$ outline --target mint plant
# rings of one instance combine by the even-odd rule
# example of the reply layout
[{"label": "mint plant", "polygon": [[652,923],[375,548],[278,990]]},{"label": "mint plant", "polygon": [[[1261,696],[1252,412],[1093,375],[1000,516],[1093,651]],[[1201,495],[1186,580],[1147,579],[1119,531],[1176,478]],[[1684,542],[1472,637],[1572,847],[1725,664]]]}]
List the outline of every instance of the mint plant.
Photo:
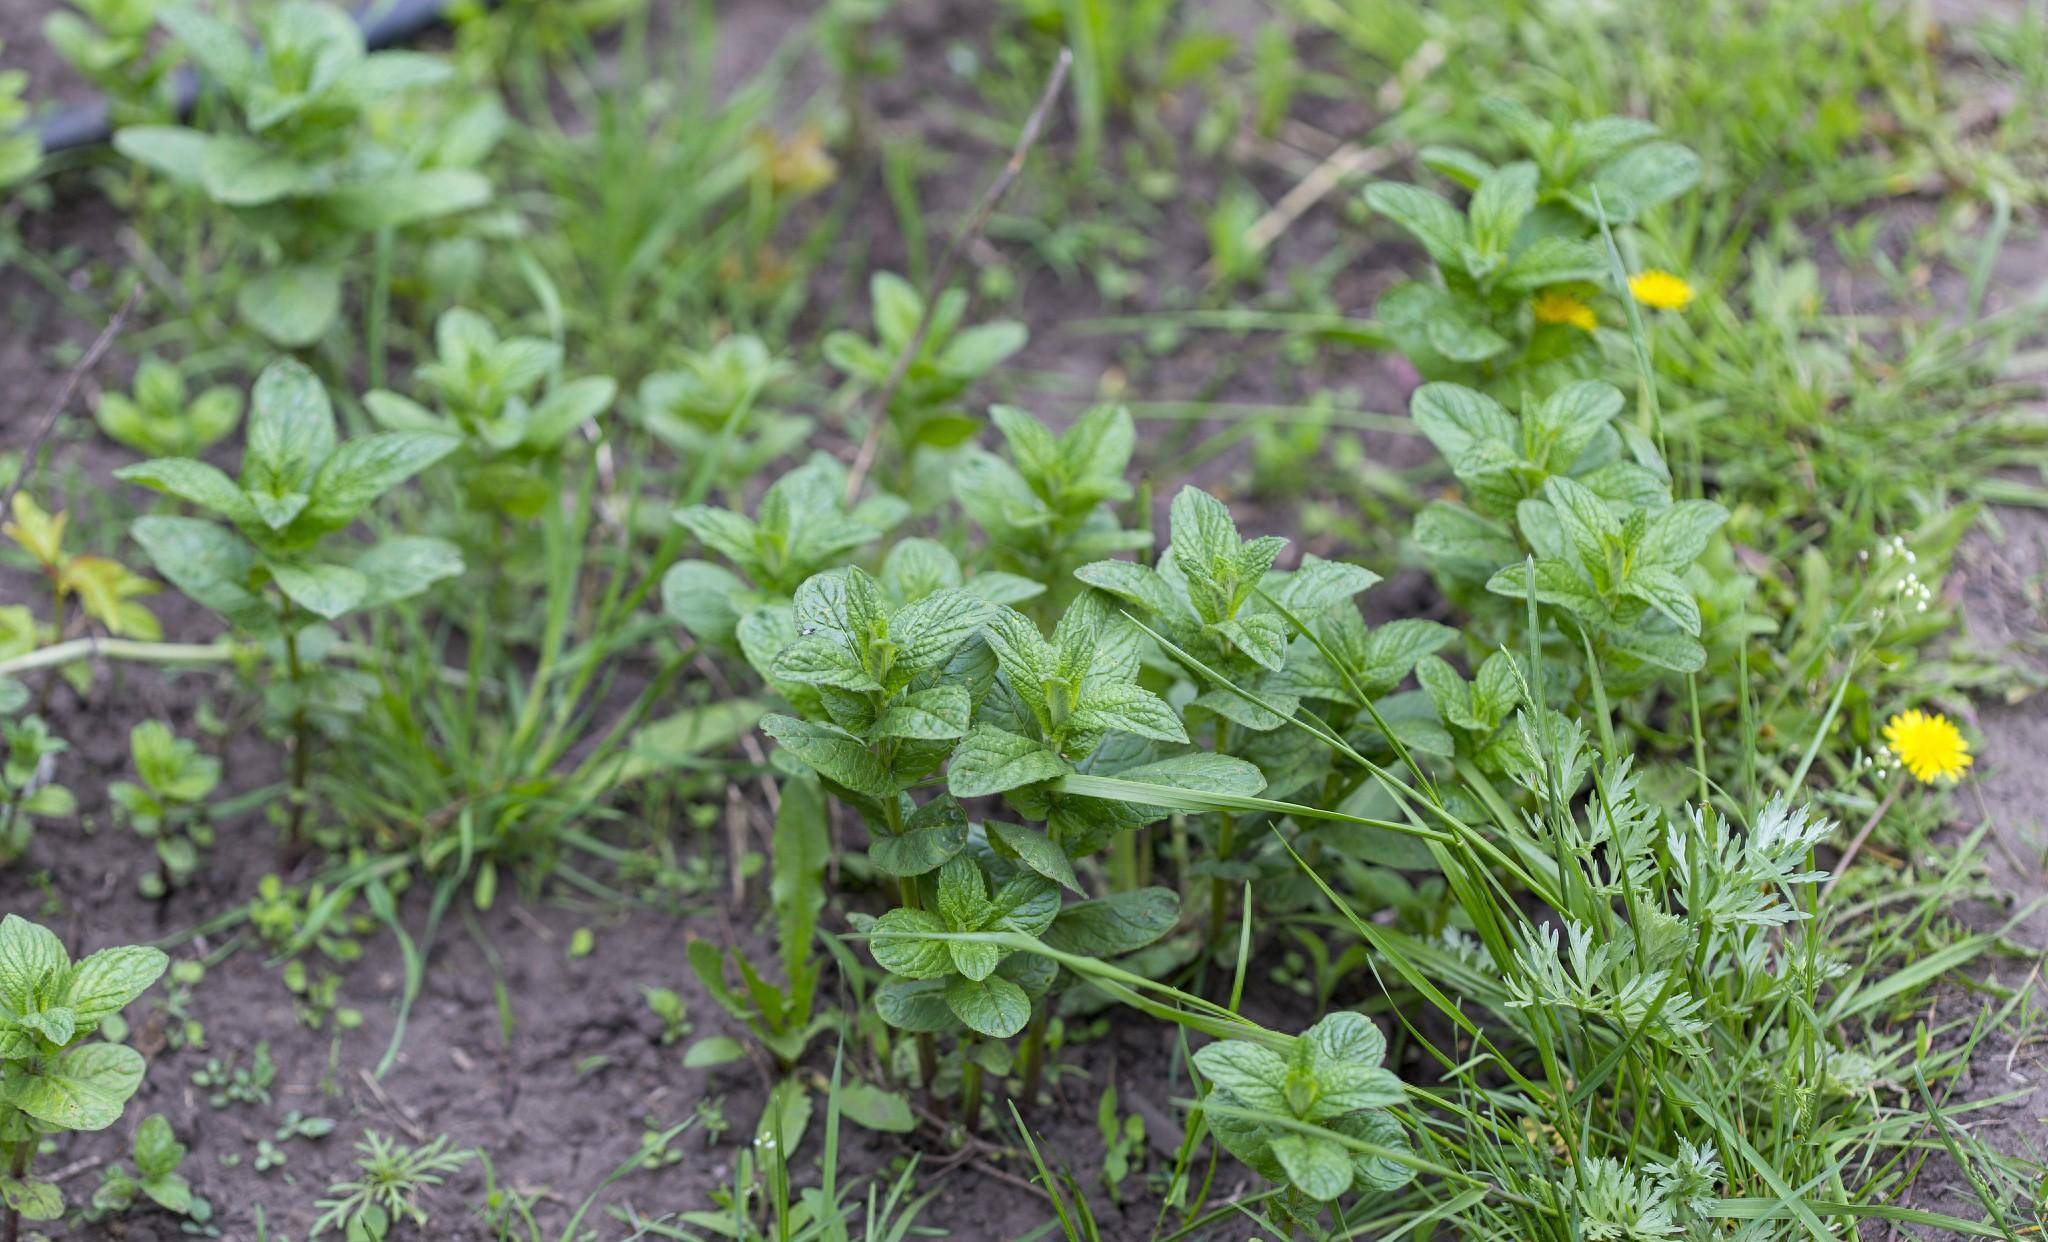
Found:
[{"label": "mint plant", "polygon": [[[1691,191],[1699,181],[1702,163],[1696,153],[1681,144],[1663,138],[1658,125],[1638,118],[1610,116],[1574,121],[1549,121],[1513,99],[1492,95],[1481,102],[1500,129],[1538,169],[1538,204],[1568,209],[1595,227],[1603,216],[1613,225],[1631,224],[1649,210]],[[1434,145],[1417,152],[1420,162],[1470,190],[1476,190],[1498,167],[1485,159],[1462,148]]]},{"label": "mint plant", "polygon": [[1446,587],[1475,607],[1483,607],[1482,592],[1511,600],[1531,597],[1587,631],[1599,654],[1614,656],[1613,672],[1625,677],[1647,670],[1695,672],[1706,662],[1693,568],[1727,515],[1718,504],[1702,500],[1671,501],[1662,457],[1638,430],[1615,419],[1624,405],[1620,391],[1598,381],[1580,381],[1529,404],[1519,418],[1482,393],[1450,384],[1425,384],[1411,399],[1411,417],[1447,460],[1463,488],[1464,504],[1436,501],[1416,517],[1415,538]]},{"label": "mint plant", "polygon": [[1397,1190],[1413,1178],[1413,1168],[1392,1157],[1409,1149],[1401,1124],[1386,1110],[1406,1102],[1401,1080],[1382,1066],[1386,1041],[1371,1020],[1355,1012],[1340,1011],[1327,1015],[1281,1049],[1253,1040],[1231,1039],[1208,1044],[1194,1052],[1194,1066],[1212,1087],[1203,1104],[1202,1117],[1220,1144],[1266,1179],[1283,1187],[1279,1205],[1286,1216],[1311,1225],[1323,1207],[1356,1188],[1383,1193]]},{"label": "mint plant", "polygon": [[69,7],[48,13],[41,26],[44,38],[84,80],[93,84],[109,101],[111,115],[119,124],[155,120],[170,110],[162,87],[177,57],[170,52],[153,49],[151,38],[156,22],[157,0],[68,0]]},{"label": "mint plant", "polygon": [[1511,100],[1486,101],[1504,131],[1529,157],[1497,165],[1463,150],[1436,146],[1421,153],[1422,162],[1471,193],[1464,210],[1429,189],[1395,182],[1378,182],[1365,190],[1366,205],[1406,230],[1437,268],[1435,280],[1402,281],[1383,294],[1376,313],[1390,340],[1428,378],[1478,382],[1509,397],[1525,376],[1547,385],[1589,373],[1600,359],[1597,302],[1611,269],[1599,233],[1602,219],[1617,229],[1693,187],[1699,176],[1699,158],[1679,144],[1658,139],[1655,125],[1619,116],[1566,124],[1547,123]]},{"label": "mint plant", "polygon": [[[969,387],[1025,345],[1028,333],[1023,325],[1009,319],[965,326],[968,293],[956,287],[940,293],[929,311],[929,326],[889,400],[886,412],[906,468],[917,448],[952,448],[972,437],[981,424],[956,404]],[[871,342],[848,330],[833,331],[822,343],[826,361],[855,381],[874,391],[886,387],[900,357],[909,349],[927,312],[926,300],[907,281],[891,273],[878,272],[869,281],[875,337]]]},{"label": "mint plant", "polygon": [[345,266],[370,235],[469,210],[489,200],[491,183],[472,167],[492,145],[490,124],[461,126],[461,142],[390,145],[377,135],[376,114],[402,95],[445,82],[451,70],[432,55],[404,51],[366,52],[360,28],[343,9],[302,0],[259,8],[254,40],[222,19],[184,4],[158,6],[155,18],[224,98],[230,122],[219,133],[172,125],[130,125],[115,132],[116,150],[233,213],[256,243],[267,270],[238,289],[235,306],[245,323],[273,343],[292,348],[310,345],[328,333],[342,309]]},{"label": "mint plant", "polygon": [[762,674],[811,719],[769,714],[760,726],[790,754],[814,769],[873,823],[886,826],[893,835],[904,830],[902,796],[937,770],[969,727],[973,706],[974,669],[954,659],[989,614],[991,606],[960,588],[941,588],[897,609],[884,597],[880,584],[864,571],[849,567],[811,577],[798,588],[790,610],[756,613],[752,619],[785,626],[782,642]]},{"label": "mint plant", "polygon": [[294,361],[282,360],[266,368],[254,385],[239,478],[195,458],[164,458],[125,467],[115,476],[166,493],[215,515],[215,520],[153,514],[135,522],[132,534],[159,570],[188,597],[218,613],[237,631],[282,645],[288,679],[284,707],[294,738],[292,838],[297,838],[310,757],[310,694],[307,667],[309,625],[408,598],[463,569],[459,550],[443,539],[394,535],[367,546],[347,546],[339,537],[385,493],[457,449],[458,439],[435,432],[394,430],[341,441],[327,393],[313,373]]},{"label": "mint plant", "polygon": [[153,844],[159,869],[143,877],[138,886],[145,897],[159,900],[172,889],[183,886],[198,870],[202,850],[214,843],[213,827],[204,818],[204,802],[221,780],[221,765],[217,759],[200,753],[195,743],[177,737],[166,723],[148,720],[133,727],[130,736],[132,760],[139,783],[116,782],[108,787],[108,796],[133,831]]},{"label": "mint plant", "polygon": [[715,468],[725,478],[749,478],[798,450],[809,438],[815,424],[810,418],[781,412],[772,404],[776,390],[794,371],[756,336],[737,335],[723,338],[706,350],[681,352],[674,367],[649,374],[638,389],[638,416],[645,427],[699,471]]},{"label": "mint plant", "polygon": [[160,571],[189,597],[219,613],[237,629],[261,636],[292,635],[304,614],[326,620],[414,595],[462,568],[458,551],[444,540],[393,536],[363,549],[345,548],[336,538],[385,493],[457,449],[456,437],[434,432],[396,430],[340,441],[329,398],[316,376],[298,363],[284,359],[266,368],[255,384],[239,478],[195,458],[164,458],[124,467],[116,477],[171,495],[221,520],[154,515],[137,520],[133,534]]},{"label": "mint plant", "polygon": [[98,1213],[124,1213],[147,1201],[174,1215],[189,1216],[202,1223],[211,1216],[210,1205],[194,1194],[187,1178],[179,1170],[188,1152],[185,1145],[178,1142],[168,1121],[160,1114],[153,1114],[144,1119],[135,1133],[131,1153],[134,1169],[118,1161],[103,1171],[100,1184],[92,1196],[92,1207]]},{"label": "mint plant", "polygon": [[1123,529],[1112,506],[1131,500],[1132,490],[1124,476],[1135,444],[1135,428],[1127,409],[1111,405],[1092,407],[1057,435],[1021,408],[997,405],[989,416],[1004,438],[1008,458],[971,445],[963,450],[952,471],[953,492],[963,511],[984,531],[992,564],[1048,586],[1044,607],[1062,608],[1074,593],[1073,572],[1084,564],[1152,544],[1148,532]]},{"label": "mint plant", "polygon": [[786,640],[788,603],[802,582],[880,537],[908,516],[908,506],[894,497],[876,496],[851,506],[843,502],[846,468],[822,453],[782,476],[763,493],[754,517],[705,504],[688,505],[674,513],[677,523],[709,550],[727,560],[731,569],[703,560],[683,559],[666,571],[661,588],[665,611],[698,640],[735,655],[743,649],[757,670],[767,666]]},{"label": "mint plant", "polygon": [[0,743],[4,743],[4,755],[0,755],[0,864],[22,857],[33,837],[39,819],[68,818],[76,813],[76,798],[68,788],[52,780],[56,758],[70,749],[69,743],[54,734],[46,722],[36,715],[13,716],[27,700],[27,693],[18,682],[0,678]]},{"label": "mint plant", "polygon": [[181,368],[153,356],[146,356],[137,367],[131,396],[110,390],[102,394],[94,413],[99,426],[113,440],[146,456],[196,457],[232,432],[242,414],[242,394],[230,385],[212,385],[193,397]]},{"label": "mint plant", "polygon": [[107,1129],[119,1119],[128,1100],[141,1085],[145,1067],[142,1055],[124,1045],[92,1039],[99,1029],[151,986],[165,970],[168,958],[156,948],[136,946],[107,947],[73,964],[57,935],[13,913],[0,920],[0,1162],[0,1201],[4,1201],[6,1237],[16,1236],[20,1220],[58,1220],[65,1204],[57,1184],[31,1177],[33,1158],[47,1135]]},{"label": "mint plant", "polygon": [[387,389],[367,392],[363,404],[386,429],[459,437],[465,447],[461,475],[470,506],[512,520],[531,518],[558,493],[559,479],[552,473],[574,431],[612,406],[618,386],[608,377],[561,378],[562,348],[554,341],[528,336],[501,337],[488,318],[460,307],[443,313],[435,323],[435,357],[418,368],[415,378],[434,409]]}]

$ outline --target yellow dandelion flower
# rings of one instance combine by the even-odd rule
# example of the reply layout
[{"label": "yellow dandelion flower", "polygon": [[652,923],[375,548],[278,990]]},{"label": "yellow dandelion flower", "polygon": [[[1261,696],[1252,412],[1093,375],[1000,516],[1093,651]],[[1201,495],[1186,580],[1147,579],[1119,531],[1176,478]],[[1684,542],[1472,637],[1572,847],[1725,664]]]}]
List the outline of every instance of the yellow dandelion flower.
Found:
[{"label": "yellow dandelion flower", "polygon": [[1685,309],[1694,298],[1695,292],[1690,284],[1675,274],[1659,269],[1649,269],[1629,278],[1629,288],[1636,301],[1654,309],[1676,311]]},{"label": "yellow dandelion flower", "polygon": [[1954,724],[1943,715],[1910,710],[1891,717],[1884,728],[1884,738],[1887,746],[1914,778],[1927,785],[1942,780],[1952,783],[1957,782],[1973,761],[1967,742]]},{"label": "yellow dandelion flower", "polygon": [[1593,309],[1584,301],[1560,290],[1544,290],[1532,300],[1532,310],[1537,323],[1568,325],[1589,333],[1595,330],[1597,322]]}]

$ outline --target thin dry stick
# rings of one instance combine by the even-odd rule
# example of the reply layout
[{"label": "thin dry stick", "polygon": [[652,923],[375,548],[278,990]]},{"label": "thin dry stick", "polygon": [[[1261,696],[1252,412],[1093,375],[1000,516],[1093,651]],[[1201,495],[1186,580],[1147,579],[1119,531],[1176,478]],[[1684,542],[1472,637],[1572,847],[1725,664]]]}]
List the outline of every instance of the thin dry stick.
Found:
[{"label": "thin dry stick", "polygon": [[8,510],[16,493],[23,487],[32,472],[44,441],[74,397],[85,376],[93,369],[117,337],[139,301],[142,285],[133,285],[123,303],[67,375],[56,399],[48,408],[24,453],[20,469],[0,500],[0,513]]},{"label": "thin dry stick", "polygon": [[1845,850],[1829,878],[1821,888],[1816,901],[1816,906],[1824,902],[1862,848],[1872,831],[1895,802],[1904,786],[1903,779],[1894,783],[1891,789],[1859,830]]},{"label": "thin dry stick", "polygon": [[[1335,150],[1290,189],[1276,204],[1249,227],[1244,234],[1244,244],[1251,255],[1261,254],[1309,209],[1348,179],[1382,170],[1406,152],[1402,146],[1362,147],[1347,142]],[[1206,279],[1214,277],[1216,266],[1213,258],[1200,273]]]},{"label": "thin dry stick", "polygon": [[932,313],[961,254],[979,234],[998,203],[1019,176],[1063,86],[1072,62],[1072,52],[1063,46],[1040,97],[1026,121],[1008,160],[949,244],[924,291],[924,310],[910,339],[900,351],[881,390],[867,433],[850,469],[845,492],[846,503],[851,505],[857,498],[876,457],[895,393],[928,336]]}]

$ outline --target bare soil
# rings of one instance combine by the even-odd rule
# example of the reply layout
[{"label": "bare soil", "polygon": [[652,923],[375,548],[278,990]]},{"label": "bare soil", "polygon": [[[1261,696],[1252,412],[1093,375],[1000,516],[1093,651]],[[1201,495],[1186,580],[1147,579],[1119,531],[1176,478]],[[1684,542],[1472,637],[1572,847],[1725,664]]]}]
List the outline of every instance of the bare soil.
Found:
[{"label": "bare soil", "polygon": [[[698,1034],[740,1034],[690,977],[681,954],[689,938],[758,941],[760,885],[736,908],[711,895],[684,911],[608,909],[561,890],[527,902],[505,895],[471,926],[453,917],[442,928],[396,1064],[380,1081],[371,1074],[390,1038],[404,967],[393,937],[377,932],[345,975],[341,1000],[364,1013],[363,1027],[337,1036],[303,1024],[273,962],[246,944],[210,968],[193,1005],[208,1034],[204,1050],[166,1046],[162,1018],[147,1000],[129,1012],[152,1068],[130,1119],[113,1133],[68,1140],[54,1162],[74,1203],[87,1198],[105,1162],[124,1157],[134,1119],[159,1111],[193,1150],[184,1170],[213,1205],[222,1237],[254,1239],[260,1214],[273,1237],[304,1238],[323,1188],[353,1172],[351,1143],[370,1128],[413,1142],[440,1135],[487,1152],[501,1184],[546,1192],[541,1217],[550,1234],[639,1146],[643,1127],[658,1131],[689,1117],[705,1097],[721,1097],[733,1129],[710,1143],[694,1129],[675,1142],[682,1160],[622,1177],[599,1201],[650,1216],[705,1208],[730,1175],[769,1082],[758,1064],[686,1071],[640,993],[641,984],[673,987],[686,998]],[[74,746],[60,774],[82,800],[78,824],[45,827],[24,860],[0,873],[0,907],[51,923],[77,952],[176,934],[247,903],[262,876],[280,868],[274,832],[258,807],[225,828],[199,883],[158,904],[135,894],[148,847],[110,823],[106,785],[128,775],[127,731],[138,720],[163,718],[190,735],[201,701],[229,720],[249,717],[235,690],[214,676],[105,667],[90,699],[54,682],[46,716]],[[1400,411],[1415,377],[1387,356],[1325,348],[1304,365],[1271,339],[1196,335],[1164,358],[1146,358],[1127,337],[1066,331],[1066,324],[1112,312],[1090,286],[1034,274],[1028,294],[1033,342],[1019,361],[1070,395],[1037,404],[1077,408],[1112,375],[1142,398],[1291,403],[1323,388],[1353,388],[1365,409]],[[1152,1023],[1114,1022],[1103,1037],[1079,1046],[1030,1120],[1048,1152],[1092,1187],[1102,1156],[1094,1104],[1108,1082],[1148,1121],[1155,1169],[1171,1158],[1177,1088],[1164,1080],[1174,1034]],[[1995,878],[2028,898],[2042,894],[2048,808],[2048,714],[2037,697],[1980,706],[1975,723],[1987,746],[1973,787],[1996,828]],[[1948,587],[1963,601],[1972,640],[2039,661],[2048,519],[2029,511],[1999,512],[2004,538],[1973,536]],[[0,268],[0,306],[12,328],[0,337],[0,449],[21,449],[91,325],[45,284],[16,266]],[[922,1137],[912,1142],[937,1194],[919,1222],[961,1239],[1019,1239],[1049,1222],[1045,1201],[1022,1183],[1030,1170]],[[946,47],[979,20],[971,6],[914,2],[893,19],[908,71],[873,100],[888,125],[924,125],[953,85],[942,67]],[[28,244],[102,304],[119,221],[79,179],[60,183],[61,200],[22,222]],[[1192,164],[1176,200],[1161,205],[1144,306],[1191,282],[1207,249],[1202,217],[1223,179],[1215,169]],[[2033,1094],[1982,1120],[2018,1153],[2038,1148],[2040,1056],[2023,1047],[1983,1059],[1970,1095]],[[40,43],[41,0],[0,4],[5,65],[27,69],[35,98],[76,99],[79,85]],[[954,169],[924,184],[934,221],[953,221],[969,206],[999,155],[956,134],[932,133]],[[247,1064],[262,1043],[278,1068],[270,1102],[214,1108],[190,1077],[212,1057]],[[750,0],[720,7],[736,65],[758,59],[800,16],[790,5]],[[227,797],[276,785],[282,748],[247,727],[220,741]],[[81,401],[61,431],[58,477],[85,480],[84,505],[123,457],[95,440]],[[474,1165],[427,1199],[435,1239],[489,1237],[467,1214],[483,1185]],[[1327,254],[1349,227],[1325,206],[1311,211],[1278,242],[1274,273]],[[1338,278],[1342,310],[1363,315],[1406,256],[1386,248]],[[254,1152],[292,1108],[340,1123],[327,1139],[281,1143],[289,1163],[259,1174]],[[885,1176],[906,1144],[848,1126],[849,1165]],[[1148,1237],[1155,1211],[1142,1193],[1127,1212],[1097,1192],[1096,1207],[1109,1238]],[[1441,607],[1412,572],[1375,591],[1374,609],[1407,616]],[[133,1215],[64,1236],[148,1239],[181,1236],[167,1218]],[[878,186],[862,241],[885,262],[902,246]],[[1242,451],[1203,466],[1200,482],[1227,493],[1246,475]],[[214,631],[196,609],[164,608],[171,637],[199,641]],[[2031,250],[2000,271],[2011,289],[2031,288],[2048,249]],[[1416,460],[1408,438],[1370,437],[1369,457],[1398,467]],[[1923,1190],[1925,1206],[1963,1206],[1960,1185],[1936,1179]],[[229,947],[220,934],[182,941],[174,956],[203,958]],[[1254,171],[1269,202],[1295,180],[1285,168]],[[30,579],[0,573],[0,600],[29,599]],[[627,1228],[598,1211],[584,1219],[600,1238],[624,1237]],[[590,956],[571,961],[569,937],[585,926],[596,934]],[[503,1039],[492,980],[511,998],[512,1031]],[[1342,137],[1370,118],[1327,117],[1324,128]],[[424,924],[424,903],[416,893],[404,905],[408,928]],[[120,382],[130,361],[113,359],[99,378]],[[1290,507],[1274,508],[1272,529],[1296,520]],[[1310,480],[1310,492],[1339,493],[1334,480]],[[829,1048],[807,1068],[829,1072]],[[1147,431],[1152,453],[1171,440]],[[2044,942],[2038,916],[2025,938]]]}]

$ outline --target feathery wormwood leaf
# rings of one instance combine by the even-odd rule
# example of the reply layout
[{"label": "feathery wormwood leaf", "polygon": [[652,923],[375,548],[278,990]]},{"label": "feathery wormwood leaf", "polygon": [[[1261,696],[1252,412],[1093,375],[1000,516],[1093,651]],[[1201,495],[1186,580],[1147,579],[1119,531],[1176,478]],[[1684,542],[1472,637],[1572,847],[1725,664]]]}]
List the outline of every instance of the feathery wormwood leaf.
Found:
[{"label": "feathery wormwood leaf", "polygon": [[1786,795],[1777,794],[1766,804],[1746,833],[1734,834],[1726,817],[1713,810],[1690,809],[1689,822],[1673,821],[1667,831],[1666,848],[1674,881],[1674,896],[1694,918],[1719,927],[1733,924],[1772,927],[1812,917],[1792,904],[1793,886],[1817,884],[1828,879],[1828,872],[1806,869],[1812,848],[1834,834],[1834,822],[1815,815],[1809,807],[1794,808]]}]

